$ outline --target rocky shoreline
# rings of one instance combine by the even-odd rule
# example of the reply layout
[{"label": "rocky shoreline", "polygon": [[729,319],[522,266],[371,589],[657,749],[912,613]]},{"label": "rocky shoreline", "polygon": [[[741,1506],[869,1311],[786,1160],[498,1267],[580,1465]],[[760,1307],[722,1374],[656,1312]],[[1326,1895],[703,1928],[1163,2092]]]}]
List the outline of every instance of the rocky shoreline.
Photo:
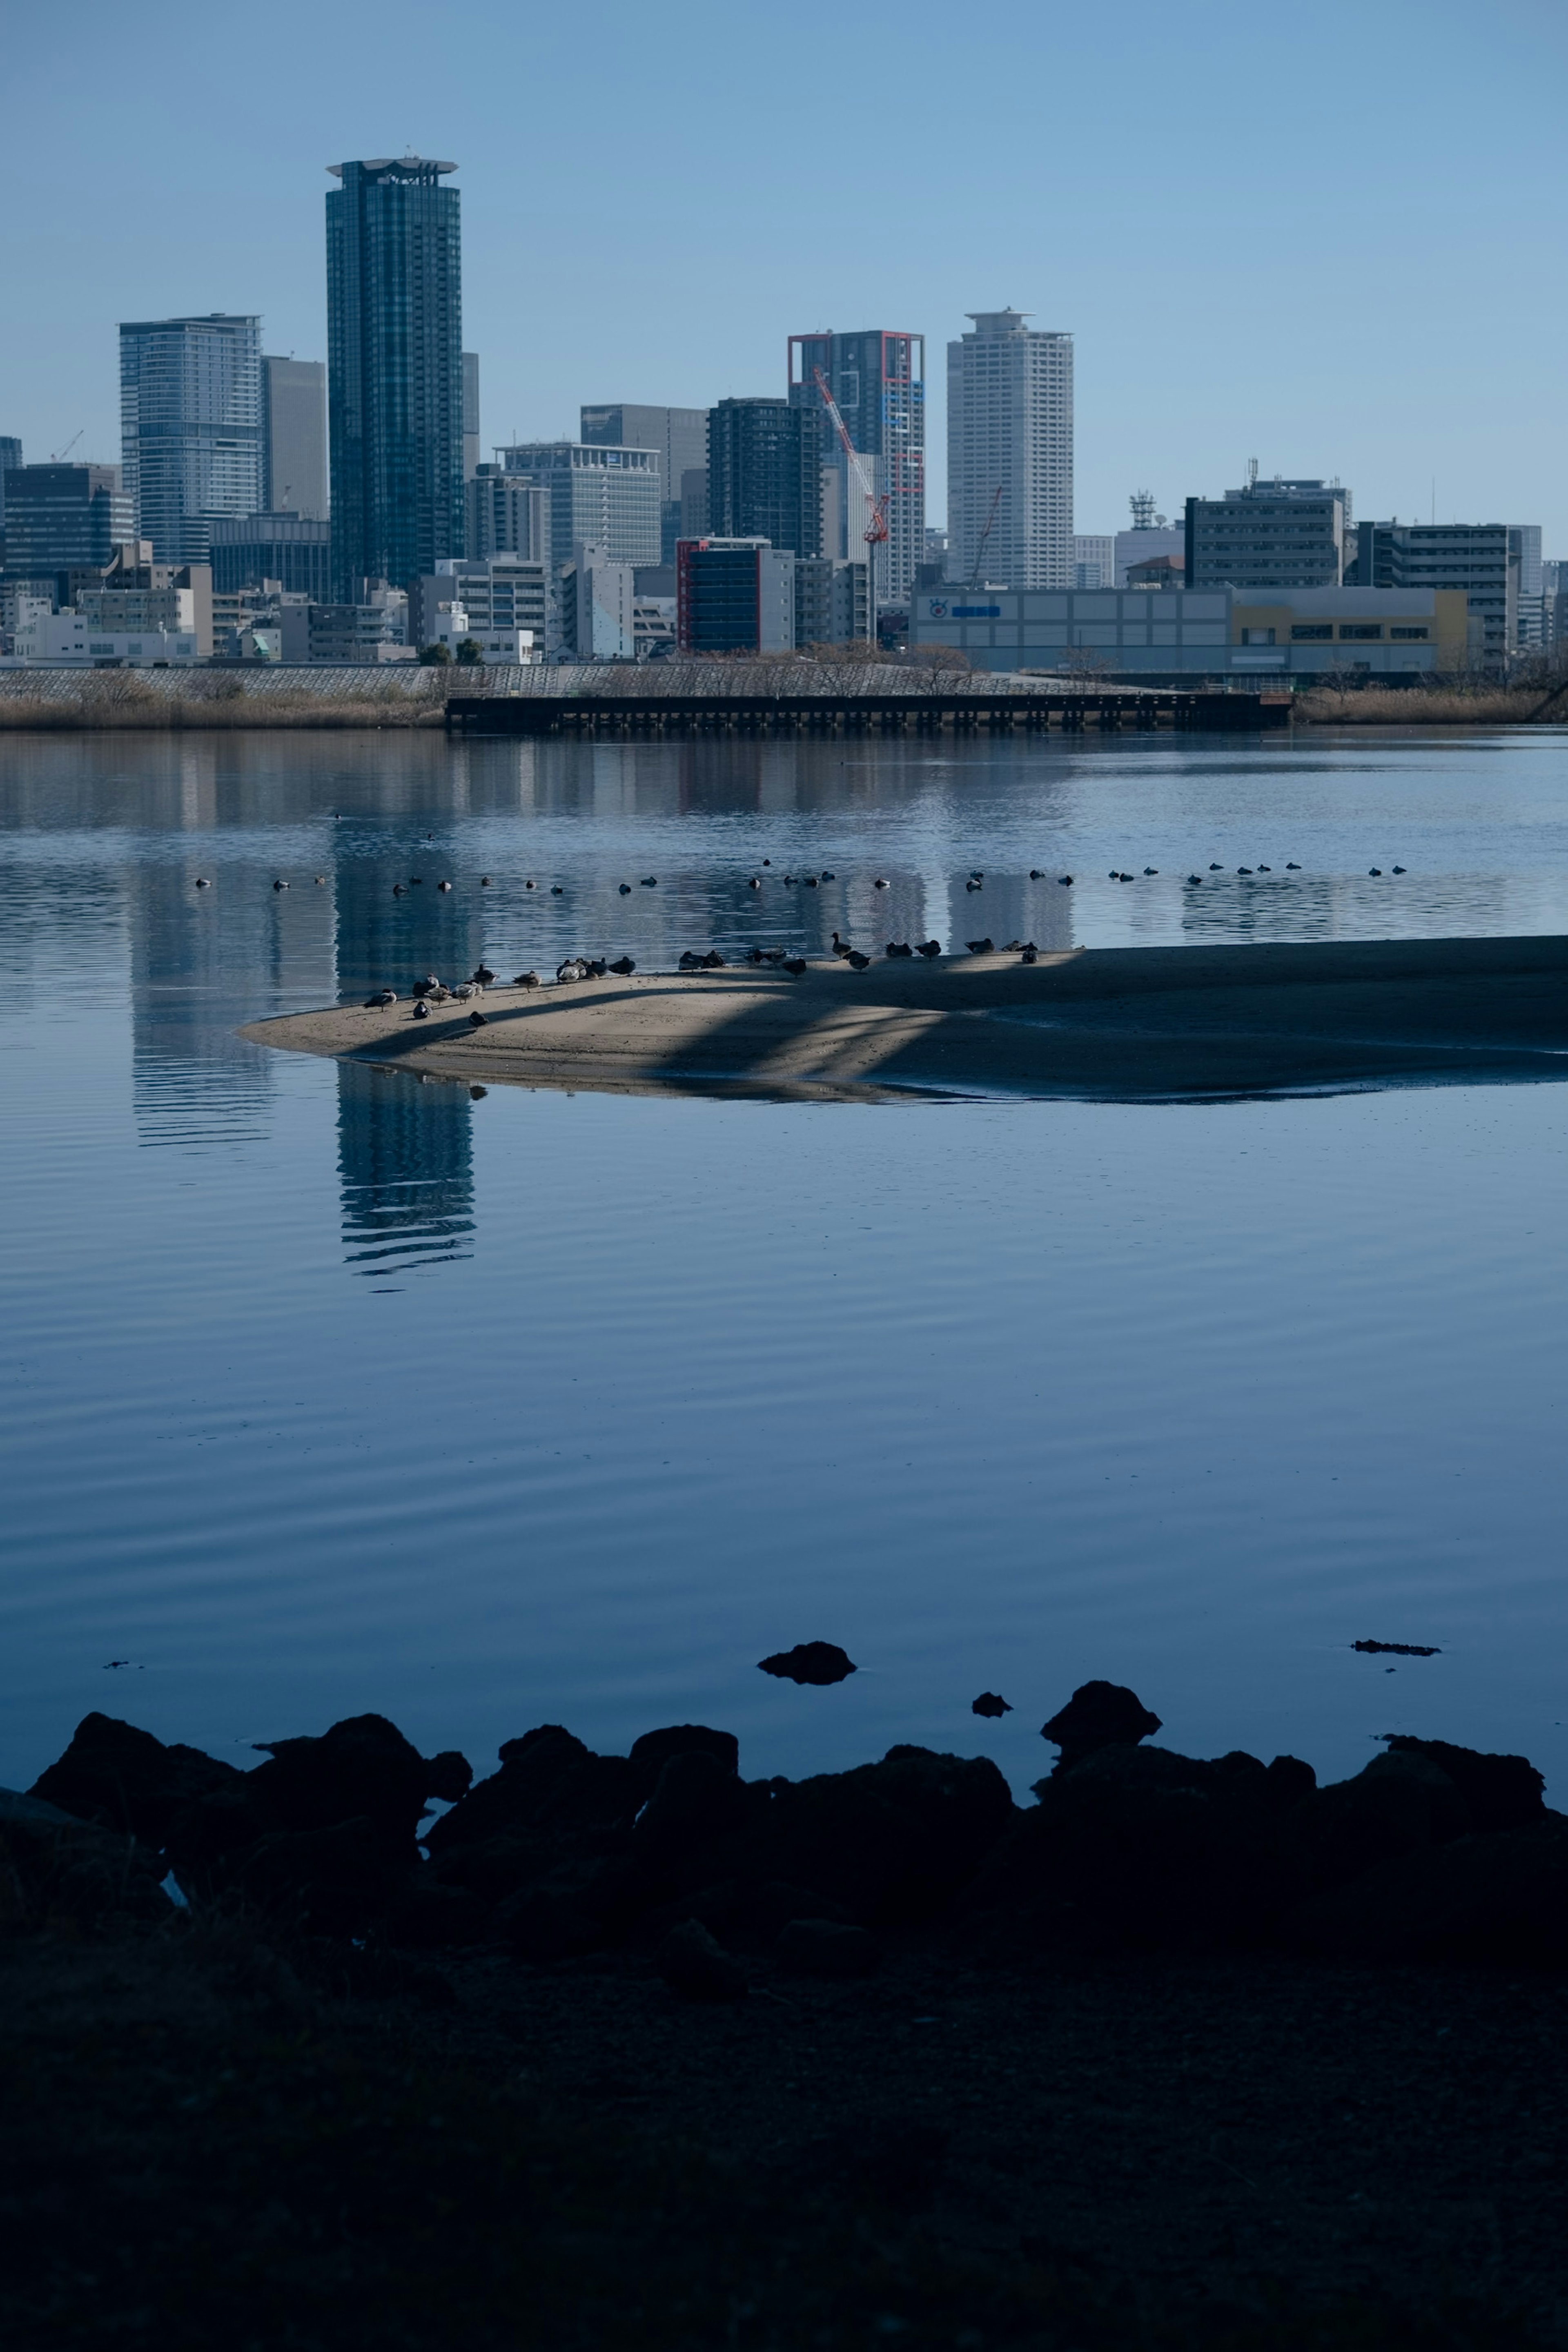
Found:
[{"label": "rocky shoreline", "polygon": [[710,1726],[664,1727],[609,1757],[550,1724],[520,1733],[481,1778],[455,1752],[425,1758],[377,1715],[272,1746],[248,1771],[94,1714],[27,1794],[0,1798],[0,2071],[14,2129],[0,2137],[0,2323],[16,2343],[287,2352],[870,2352],[888,2341],[922,2352],[1482,2352],[1568,2344],[1561,2189],[1568,2155],[1568,1829],[1527,1759],[1401,1738],[1354,1777],[1322,1788],[1300,1759],[1176,1756],[1134,1693],[1088,1684],[1044,1727],[1058,1760],[1019,1805],[991,1762],[906,1746],[843,1773],[746,1780],[734,1738]]}]

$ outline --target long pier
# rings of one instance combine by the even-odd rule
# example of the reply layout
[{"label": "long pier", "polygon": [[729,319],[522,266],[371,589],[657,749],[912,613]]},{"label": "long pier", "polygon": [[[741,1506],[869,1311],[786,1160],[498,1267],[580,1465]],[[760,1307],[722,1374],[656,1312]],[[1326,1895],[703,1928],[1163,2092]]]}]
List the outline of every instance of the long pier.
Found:
[{"label": "long pier", "polygon": [[1177,688],[1086,687],[1054,682],[996,692],[972,687],[967,690],[780,693],[531,691],[450,698],[445,709],[448,732],[467,737],[675,737],[717,735],[781,737],[1063,731],[1256,730],[1287,726],[1292,699],[1288,693]]}]

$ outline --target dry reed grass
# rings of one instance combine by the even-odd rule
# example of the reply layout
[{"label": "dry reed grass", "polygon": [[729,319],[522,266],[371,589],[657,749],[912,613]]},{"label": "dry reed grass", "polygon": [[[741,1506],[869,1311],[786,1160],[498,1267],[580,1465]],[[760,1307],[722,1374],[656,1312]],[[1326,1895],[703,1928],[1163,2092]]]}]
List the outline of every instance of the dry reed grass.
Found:
[{"label": "dry reed grass", "polygon": [[[1291,711],[1296,721],[1312,725],[1355,726],[1424,725],[1465,726],[1511,725],[1531,722],[1545,700],[1547,689],[1535,683],[1528,687],[1361,688],[1316,688],[1295,697]],[[1568,720],[1568,695],[1542,713],[1542,723]]]},{"label": "dry reed grass", "polygon": [[0,695],[0,730],[10,731],[145,730],[287,729],[434,729],[444,724],[445,695],[436,692],[415,698],[395,688],[333,697],[308,692],[159,691],[116,678],[111,688],[84,680],[79,692],[43,696],[20,692]]}]

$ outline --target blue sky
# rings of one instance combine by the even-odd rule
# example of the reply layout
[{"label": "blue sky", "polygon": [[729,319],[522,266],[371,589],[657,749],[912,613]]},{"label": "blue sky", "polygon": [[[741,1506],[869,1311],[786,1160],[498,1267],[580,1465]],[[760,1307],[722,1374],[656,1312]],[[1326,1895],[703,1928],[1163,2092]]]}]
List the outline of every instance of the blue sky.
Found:
[{"label": "blue sky", "polygon": [[75,454],[118,457],[117,320],[189,310],[260,310],[268,350],[325,356],[322,203],[329,160],[415,150],[459,161],[465,219],[465,341],[483,356],[485,439],[570,432],[583,399],[688,403],[781,389],[789,331],[880,324],[925,331],[931,391],[932,520],[943,520],[943,349],[970,310],[1013,305],[1077,338],[1077,528],[1121,528],[1130,490],[1146,483],[1166,509],[1238,482],[1249,456],[1268,471],[1341,477],[1363,515],[1428,513],[1469,519],[1542,522],[1548,552],[1565,554],[1563,113],[1568,89],[1568,10],[1530,0],[1316,0],[1310,11],[1215,0],[821,5],[696,5],[432,8],[405,0],[277,0],[246,12],[82,0],[68,13],[17,9],[3,41],[5,253],[0,268],[0,426],[43,457],[83,428]]}]

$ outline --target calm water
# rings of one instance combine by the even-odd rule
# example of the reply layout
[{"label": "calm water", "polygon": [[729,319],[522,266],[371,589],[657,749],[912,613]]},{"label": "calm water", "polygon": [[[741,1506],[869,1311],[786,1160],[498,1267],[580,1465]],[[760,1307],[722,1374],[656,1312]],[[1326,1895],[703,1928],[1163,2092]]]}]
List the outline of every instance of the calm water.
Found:
[{"label": "calm water", "polygon": [[[1,1244],[0,1783],[26,1784],[93,1706],[223,1752],[371,1706],[484,1764],[501,1738],[553,1718],[611,1748],[659,1721],[701,1718],[737,1728],[748,1772],[850,1763],[905,1738],[994,1754],[1020,1789],[1052,1759],[1036,1727],[1087,1675],[1132,1682],[1184,1748],[1281,1750],[1353,1770],[1394,1727],[1526,1750],[1568,1788],[1563,1469],[1565,1444],[1564,1088],[1445,1089],[1191,1108],[969,1101],[868,1108],[592,1097],[418,1083],[243,1045],[236,1023],[487,961],[505,973],[580,947],[668,963],[685,945],[1014,933],[1051,944],[1560,930],[1568,927],[1568,738],[919,747],[542,747],[256,735],[177,742],[0,739],[5,1216]],[[863,1670],[835,1691],[797,1691],[755,1672],[763,1654],[816,1635],[843,1642]],[[1347,1647],[1362,1635],[1442,1645],[1392,1673]],[[764,860],[838,877],[819,891],[745,888]],[[1018,1708],[998,1727],[967,1710],[988,1686]],[[1031,864],[1081,877],[1072,891],[1023,881]]]}]

